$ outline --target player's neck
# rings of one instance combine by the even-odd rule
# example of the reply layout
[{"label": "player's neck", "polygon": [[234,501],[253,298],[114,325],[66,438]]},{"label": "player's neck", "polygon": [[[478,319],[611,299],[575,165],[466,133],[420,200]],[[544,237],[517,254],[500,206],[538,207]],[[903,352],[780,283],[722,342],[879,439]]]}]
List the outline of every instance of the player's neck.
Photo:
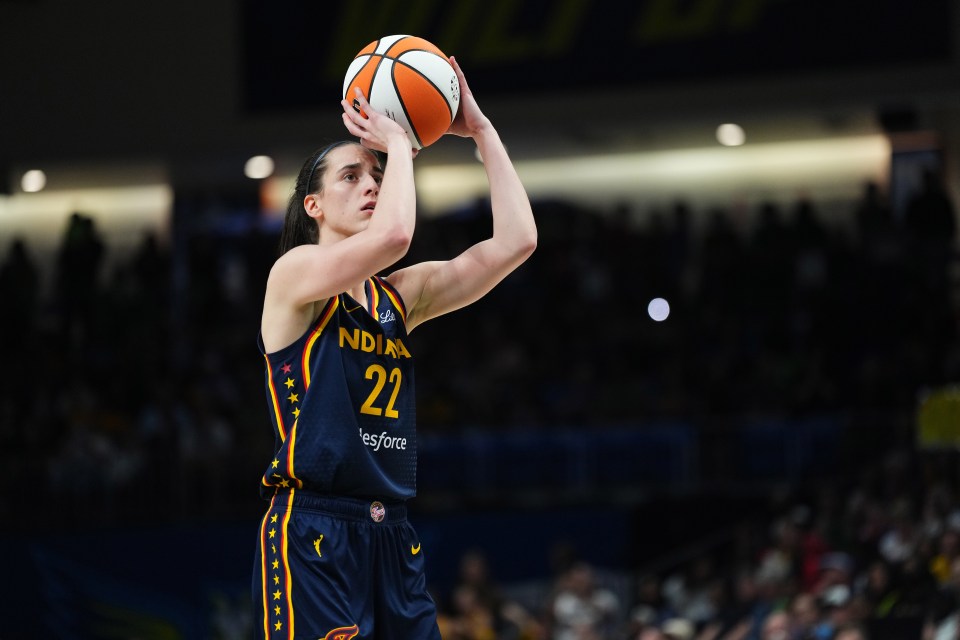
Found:
[{"label": "player's neck", "polygon": [[366,303],[365,281],[357,285],[348,288],[346,292],[348,295],[358,302],[365,305]]}]

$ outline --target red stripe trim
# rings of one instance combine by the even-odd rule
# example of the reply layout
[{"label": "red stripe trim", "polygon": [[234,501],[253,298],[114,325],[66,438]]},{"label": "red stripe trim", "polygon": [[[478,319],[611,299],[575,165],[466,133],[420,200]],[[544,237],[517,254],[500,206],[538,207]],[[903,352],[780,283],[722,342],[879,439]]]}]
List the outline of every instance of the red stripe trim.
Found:
[{"label": "red stripe trim", "polygon": [[296,439],[298,428],[298,420],[295,421],[290,431],[289,441],[287,444],[287,455],[286,466],[287,476],[294,481],[296,488],[302,488],[303,484],[301,480],[296,477],[294,466],[294,454],[296,446]]},{"label": "red stripe trim", "polygon": [[270,622],[269,618],[270,614],[268,593],[269,585],[267,567],[267,549],[266,530],[270,514],[273,508],[276,495],[271,500],[270,507],[265,515],[261,524],[260,536],[261,568],[261,591],[263,602],[263,622],[265,637],[270,637]]},{"label": "red stripe trim", "polygon": [[288,528],[292,513],[292,508],[295,492],[292,488],[288,494],[286,510],[281,527],[281,560],[284,566],[285,574],[286,599],[287,609],[287,636],[289,640],[294,640],[294,629],[295,625],[294,612],[292,601],[292,580],[288,558]]},{"label": "red stripe trim", "polygon": [[281,441],[285,440],[286,435],[286,431],[282,413],[279,402],[274,380],[272,363],[266,354],[264,356],[266,363],[268,374],[268,386],[272,405]]},{"label": "red stripe trim", "polygon": [[369,287],[371,294],[368,299],[368,305],[370,314],[376,318],[379,318],[378,309],[380,296],[378,288],[376,286],[376,282],[375,278],[369,278]]},{"label": "red stripe trim", "polygon": [[339,296],[331,298],[324,310],[320,316],[320,320],[316,328],[306,342],[302,355],[302,369],[304,377],[304,394],[308,388],[311,382],[311,376],[309,364],[309,359],[312,348],[315,342],[321,334],[335,311],[339,305]]}]

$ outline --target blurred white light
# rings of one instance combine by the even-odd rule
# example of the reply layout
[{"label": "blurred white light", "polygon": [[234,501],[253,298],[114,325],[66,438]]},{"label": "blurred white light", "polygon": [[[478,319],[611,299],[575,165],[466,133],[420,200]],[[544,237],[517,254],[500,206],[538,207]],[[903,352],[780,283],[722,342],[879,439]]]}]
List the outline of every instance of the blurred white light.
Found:
[{"label": "blurred white light", "polygon": [[258,155],[250,158],[246,163],[244,169],[245,176],[252,179],[263,179],[272,175],[274,171],[275,165],[274,161],[270,156],[262,155]]},{"label": "blurred white light", "polygon": [[664,320],[669,316],[670,310],[670,306],[667,300],[658,297],[651,300],[648,304],[647,310],[649,317],[655,321],[660,322]]},{"label": "blurred white light", "polygon": [[[618,202],[626,198],[653,204],[674,202],[678,193],[683,193],[696,206],[709,207],[721,202],[751,205],[765,201],[794,198],[801,190],[817,200],[841,202],[861,197],[864,180],[868,178],[882,183],[889,174],[891,144],[885,135],[877,135],[771,143],[753,143],[736,147],[723,147],[716,143],[706,148],[664,150],[647,152],[515,160],[514,164],[530,198],[565,198],[576,204],[596,208],[599,202]],[[418,190],[417,203],[427,215],[437,215],[489,195],[489,185],[482,165],[474,161],[459,163],[432,163],[429,153],[415,163]],[[288,175],[289,185],[294,183],[297,175]],[[289,192],[283,198],[285,208]]]},{"label": "blurred white light", "polygon": [[716,136],[719,143],[725,146],[739,146],[744,144],[745,140],[745,131],[741,126],[731,123],[727,123],[719,126],[716,131]]},{"label": "blurred white light", "polygon": [[46,174],[41,170],[29,170],[22,175],[21,182],[21,187],[24,192],[31,193],[35,193],[43,190],[46,185],[47,179]]}]

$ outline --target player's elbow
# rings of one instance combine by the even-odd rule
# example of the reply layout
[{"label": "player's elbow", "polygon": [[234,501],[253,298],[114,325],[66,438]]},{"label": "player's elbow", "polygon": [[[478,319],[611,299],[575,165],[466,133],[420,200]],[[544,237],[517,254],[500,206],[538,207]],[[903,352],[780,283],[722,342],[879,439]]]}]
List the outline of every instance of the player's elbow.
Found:
[{"label": "player's elbow", "polygon": [[398,224],[392,226],[384,231],[381,240],[381,245],[385,253],[387,253],[398,258],[403,257],[409,249],[412,242],[413,234],[412,230]]},{"label": "player's elbow", "polygon": [[522,236],[517,243],[515,250],[516,254],[520,261],[524,261],[532,255],[536,249],[538,240],[536,230],[534,229]]}]

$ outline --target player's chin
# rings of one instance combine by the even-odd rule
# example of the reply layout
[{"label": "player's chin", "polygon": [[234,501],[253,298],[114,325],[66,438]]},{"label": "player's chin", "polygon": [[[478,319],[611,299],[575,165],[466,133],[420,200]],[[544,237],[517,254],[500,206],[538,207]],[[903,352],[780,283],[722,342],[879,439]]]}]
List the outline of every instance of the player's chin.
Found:
[{"label": "player's chin", "polygon": [[356,231],[363,231],[367,229],[369,225],[372,216],[372,212],[368,211],[363,211],[360,218],[356,224]]}]

